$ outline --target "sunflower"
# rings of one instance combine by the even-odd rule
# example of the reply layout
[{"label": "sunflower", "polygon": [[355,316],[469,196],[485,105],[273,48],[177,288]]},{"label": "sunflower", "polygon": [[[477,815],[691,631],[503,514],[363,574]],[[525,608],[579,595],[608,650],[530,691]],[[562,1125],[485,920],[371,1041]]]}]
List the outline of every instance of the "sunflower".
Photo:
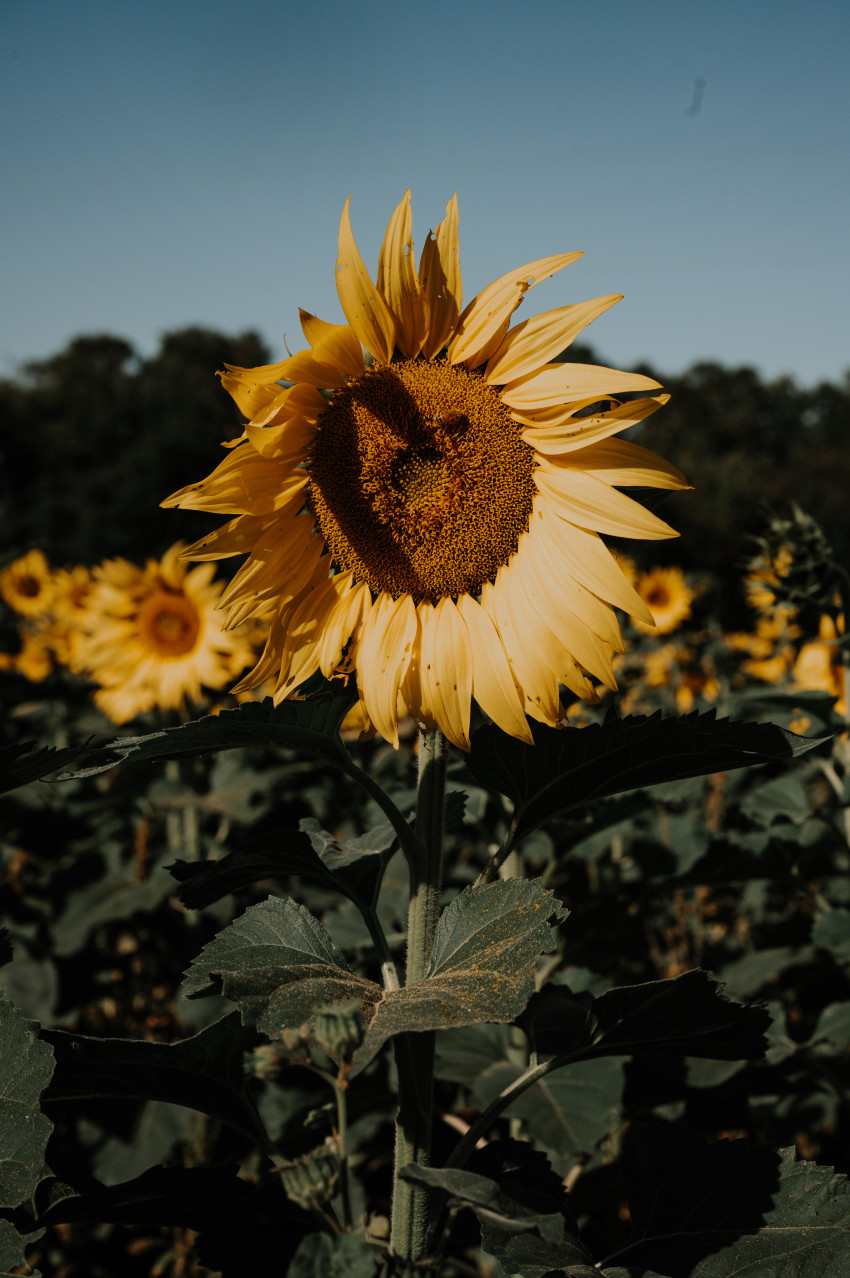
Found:
[{"label": "sunflower", "polygon": [[40,550],[33,550],[10,564],[0,575],[0,594],[7,604],[23,616],[32,618],[44,615],[50,608],[54,593],[53,577],[46,558]]},{"label": "sunflower", "polygon": [[509,328],[510,318],[528,290],[582,256],[574,252],[538,259],[498,278],[463,308],[458,253],[458,212],[454,197],[414,267],[409,190],[390,218],[373,283],[355,245],[346,204],[341,223],[335,281],[347,325],[329,324],[302,310],[301,323],[309,348],[277,364],[249,370],[228,366],[221,379],[249,423],[212,475],[175,493],[162,504],[227,514],[229,522],[185,551],[194,560],[249,555],[221,597],[231,626],[258,614],[268,621],[268,639],[261,659],[240,688],[274,676],[276,704],[319,669],[327,677],[354,671],[366,714],[384,738],[398,745],[398,695],[422,728],[438,727],[455,744],[468,749],[471,698],[506,732],[530,741],[526,715],[553,726],[564,722],[559,683],[581,698],[596,699],[590,675],[613,688],[612,653],[623,648],[614,606],[651,623],[650,611],[619,570],[599,533],[655,539],[677,534],[616,486],[688,487],[680,471],[637,445],[612,439],[666,403],[664,394],[619,401],[620,394],[657,390],[659,384],[644,375],[555,360],[586,325],[619,300],[619,294],[558,308]]},{"label": "sunflower", "polygon": [[76,655],[78,670],[100,685],[94,700],[115,723],[122,723],[149,709],[181,709],[186,698],[200,700],[202,685],[217,690],[234,679],[255,656],[243,634],[224,632],[216,609],[223,586],[211,580],[215,568],[208,564],[189,571],[179,557],[184,545],[177,542],[160,561],[150,560],[143,570],[123,559],[109,560],[94,571],[92,587],[86,598],[82,641]]},{"label": "sunflower", "polygon": [[690,616],[694,593],[688,586],[681,570],[676,567],[665,568],[655,567],[650,571],[639,576],[636,585],[637,592],[649,608],[654,624],[647,624],[637,619],[635,625],[644,633],[668,634],[675,630]]},{"label": "sunflower", "polygon": [[793,666],[792,675],[796,687],[805,690],[817,690],[829,692],[836,698],[835,713],[845,716],[847,707],[845,692],[844,670],[838,638],[844,633],[844,616],[838,616],[838,625],[829,615],[823,614],[820,619],[818,639],[803,644]]}]

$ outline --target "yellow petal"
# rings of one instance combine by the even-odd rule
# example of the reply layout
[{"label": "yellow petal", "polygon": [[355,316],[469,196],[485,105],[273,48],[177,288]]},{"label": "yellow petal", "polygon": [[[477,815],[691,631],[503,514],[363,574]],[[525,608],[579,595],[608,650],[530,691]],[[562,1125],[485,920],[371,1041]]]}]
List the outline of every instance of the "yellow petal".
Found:
[{"label": "yellow petal", "polygon": [[351,572],[330,579],[337,595],[337,604],[323,628],[320,656],[320,668],[326,678],[330,678],[342,668],[348,670],[350,658],[343,663],[343,652],[350,639],[358,633],[372,607],[371,594],[365,582],[355,582]]},{"label": "yellow petal", "polygon": [[[643,621],[651,623],[651,614],[646,604],[628,582],[617,562],[598,534],[558,518],[557,539],[563,560],[570,575],[587,589],[606,601]],[[530,528],[546,518],[546,498],[542,494],[535,498]]]},{"label": "yellow petal", "polygon": [[593,444],[583,449],[575,460],[586,473],[592,474],[612,485],[623,487],[653,487],[661,489],[687,489],[692,487],[678,469],[669,462],[649,450],[628,441],[608,439],[604,442]]},{"label": "yellow petal", "polygon": [[311,536],[315,523],[311,516],[303,514],[276,520],[257,540],[247,561],[242,565],[223,591],[219,604],[223,609],[246,603],[251,604],[264,598],[283,599],[294,597],[303,587],[305,576],[303,569],[309,565],[311,571],[323,547],[323,538]]},{"label": "yellow petal", "polygon": [[592,397],[602,399],[624,392],[659,388],[659,383],[643,375],[594,365],[571,363],[553,363],[537,372],[509,383],[502,392],[502,402],[517,410],[534,410],[562,404],[575,399]]},{"label": "yellow petal", "polygon": [[363,356],[359,341],[351,329],[346,325],[331,324],[316,317],[300,308],[299,313],[302,329],[316,356],[321,362],[332,365],[350,376],[357,376],[364,371]]},{"label": "yellow petal", "polygon": [[240,514],[266,515],[275,511],[282,512],[300,504],[307,477],[303,471],[293,471],[290,465],[262,458],[249,444],[243,444],[227,456],[210,476],[173,494],[160,504],[165,508],[179,507],[233,515]]},{"label": "yellow petal", "polygon": [[294,417],[277,426],[258,426],[250,424],[246,427],[246,435],[251,444],[262,457],[279,461],[288,460],[296,464],[304,460],[308,448],[316,434],[317,428],[315,424],[301,417]]},{"label": "yellow petal", "polygon": [[510,735],[533,744],[532,733],[522,709],[522,700],[516,685],[499,635],[491,618],[472,596],[463,593],[458,599],[457,607],[466,625],[470,637],[473,656],[473,695],[485,714]]},{"label": "yellow petal", "polygon": [[[437,726],[432,714],[424,707],[423,702],[420,673],[421,663],[421,642],[417,640],[413,646],[410,662],[400,688],[402,698],[409,712],[421,731],[433,731]],[[427,601],[422,601],[417,608],[417,635],[421,636],[435,607]]]},{"label": "yellow petal", "polygon": [[394,600],[387,593],[382,593],[367,618],[357,649],[357,687],[371,719],[382,736],[398,749],[398,692],[410,662],[417,629],[416,611],[410,595],[405,594]]},{"label": "yellow petal", "polygon": [[280,379],[294,383],[302,382],[314,387],[339,389],[345,385],[345,378],[340,370],[332,364],[321,361],[318,357],[318,353],[313,351],[301,351],[292,356],[281,365]]},{"label": "yellow petal", "polygon": [[557,727],[563,716],[563,707],[559,699],[557,675],[537,647],[537,634],[530,634],[527,624],[520,625],[512,603],[510,563],[500,569],[494,584],[485,582],[481,592],[481,605],[496,625],[514,677],[524,696],[523,708],[526,714],[553,727]]},{"label": "yellow petal", "polygon": [[232,689],[233,694],[253,689],[261,685],[265,680],[277,675],[280,667],[280,656],[284,640],[287,621],[293,609],[293,603],[290,599],[278,609],[271,622],[269,632],[263,652],[255,667]]},{"label": "yellow petal", "polygon": [[464,310],[459,319],[456,335],[449,346],[449,359],[452,364],[463,362],[471,369],[484,362],[495,352],[502,340],[511,315],[520,304],[525,292],[582,256],[579,251],[535,260],[501,277],[485,288]]},{"label": "yellow petal", "polygon": [[249,553],[269,520],[269,516],[257,516],[241,515],[229,521],[214,531],[188,546],[181,553],[181,559],[201,561],[223,559],[234,555]]},{"label": "yellow petal", "polygon": [[320,653],[325,623],[336,605],[338,598],[331,578],[324,578],[300,599],[288,622],[280,660],[280,674],[274,694],[276,700],[283,700],[318,670],[320,665]]},{"label": "yellow petal", "polygon": [[[530,424],[522,433],[522,438],[539,453],[555,455],[566,454],[607,438],[643,420],[669,401],[669,394],[622,403],[611,410],[579,418],[569,409],[550,409],[533,416],[526,414],[512,414],[515,420]],[[583,407],[596,401],[581,401]]]},{"label": "yellow petal", "polygon": [[[586,592],[584,601],[576,592],[582,589],[567,578],[559,577],[539,528],[533,533],[524,534],[517,549],[513,576],[514,588],[523,602],[522,613],[527,616],[531,609],[556,639],[569,658],[600,679],[610,688],[615,689],[611,650],[590,626],[590,610],[586,605],[590,599],[600,608],[605,606]],[[570,661],[564,661],[557,667],[558,673],[565,666],[570,669]]]},{"label": "yellow petal", "polygon": [[385,301],[373,283],[358,252],[351,229],[349,215],[350,196],[342,215],[339,237],[339,255],[336,265],[336,279],[338,295],[347,320],[359,340],[376,360],[389,364],[393,353],[396,337],[395,320]]},{"label": "yellow petal", "polygon": [[427,309],[429,331],[421,353],[430,360],[440,352],[454,332],[458,321],[462,304],[462,282],[459,262],[458,213],[457,199],[455,194],[447,205],[446,214],[434,233],[430,233],[424,244],[419,266],[419,282]]},{"label": "yellow petal", "polygon": [[311,422],[316,422],[323,411],[327,408],[328,402],[316,387],[305,383],[300,383],[279,391],[279,396],[270,404],[265,412],[258,413],[251,423],[256,426],[266,426],[280,424],[292,417],[300,416]]},{"label": "yellow petal", "polygon": [[380,253],[377,277],[377,290],[386,300],[395,317],[397,331],[396,342],[403,354],[414,359],[420,352],[427,328],[425,309],[414,265],[410,192],[409,188],[390,219]]},{"label": "yellow petal", "polygon": [[250,370],[230,369],[230,371],[218,373],[223,387],[233,398],[242,414],[250,420],[263,411],[280,395],[281,389],[273,379],[266,383],[249,380],[245,375]]},{"label": "yellow petal", "polygon": [[466,624],[450,597],[443,597],[423,622],[420,644],[420,661],[419,672],[422,702],[426,714],[430,714],[446,737],[461,749],[470,750],[469,730],[473,676],[473,653]]},{"label": "yellow petal", "polygon": [[564,350],[589,323],[621,299],[622,295],[609,295],[579,304],[567,306],[547,312],[523,322],[507,332],[495,353],[488,362],[484,376],[489,383],[500,384],[517,379],[537,370]]},{"label": "yellow petal", "polygon": [[642,539],[660,539],[678,536],[677,532],[638,503],[600,480],[577,469],[560,468],[556,471],[550,460],[543,458],[534,475],[536,485],[553,511],[563,519],[583,527],[612,535]]}]

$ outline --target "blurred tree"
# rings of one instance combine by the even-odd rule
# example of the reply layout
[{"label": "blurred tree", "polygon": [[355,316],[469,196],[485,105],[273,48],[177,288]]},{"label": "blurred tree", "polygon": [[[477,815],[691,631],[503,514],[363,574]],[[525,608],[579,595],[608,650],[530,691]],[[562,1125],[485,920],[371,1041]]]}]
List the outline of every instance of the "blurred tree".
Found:
[{"label": "blurred tree", "polygon": [[199,326],[164,335],[160,350],[148,360],[140,360],[128,342],[110,335],[79,336],[55,357],[25,366],[21,379],[0,381],[0,414],[5,425],[1,445],[0,511],[6,549],[17,553],[32,546],[41,546],[54,565],[73,562],[94,563],[113,554],[140,560],[159,554],[179,537],[194,539],[210,527],[209,515],[159,510],[158,502],[170,492],[211,471],[221,458],[219,442],[241,433],[242,421],[234,403],[213,374],[226,362],[249,367],[268,362],[270,354],[257,333],[229,336]]}]

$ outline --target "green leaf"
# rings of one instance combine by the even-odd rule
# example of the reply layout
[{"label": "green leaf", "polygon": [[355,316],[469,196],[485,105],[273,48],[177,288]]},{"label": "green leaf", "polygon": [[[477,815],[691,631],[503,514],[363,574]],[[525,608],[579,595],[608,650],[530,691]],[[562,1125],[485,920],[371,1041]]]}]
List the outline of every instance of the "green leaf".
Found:
[{"label": "green leaf", "polygon": [[332,872],[317,855],[308,836],[303,832],[280,831],[259,835],[219,860],[199,863],[179,860],[166,868],[182,884],[176,894],[189,909],[203,909],[231,893],[265,879],[295,875],[336,887],[337,883]]},{"label": "green leaf", "polygon": [[[619,1120],[623,1082],[622,1062],[614,1057],[574,1063],[546,1075],[519,1095],[504,1112],[524,1119],[529,1137],[551,1151],[555,1165],[565,1169],[578,1155],[591,1153]],[[481,1111],[526,1072],[525,1066],[512,1062],[500,1062],[480,1075],[473,1086],[473,1101]]]},{"label": "green leaf", "polygon": [[440,1169],[409,1164],[401,1169],[400,1174],[405,1181],[446,1192],[453,1204],[471,1207],[480,1220],[486,1220],[504,1230],[519,1232],[533,1231],[550,1241],[558,1241],[563,1234],[564,1218],[562,1212],[538,1213],[530,1211],[505,1194],[493,1179],[471,1172],[454,1168]]},{"label": "green leaf", "polygon": [[423,980],[398,991],[383,992],[368,1026],[365,1039],[354,1058],[352,1074],[363,1068],[386,1039],[399,1033],[440,1029],[483,1022],[508,1022],[520,1014],[534,989],[534,967],[540,954],[554,949],[549,922],[567,916],[552,893],[544,889],[539,880],[512,879],[464,889],[443,912],[439,921],[430,965]]},{"label": "green leaf", "polygon": [[837,1051],[845,1051],[850,1041],[850,1001],[843,1001],[831,1004],[822,1011],[810,1040],[810,1044],[827,1044]]},{"label": "green leaf", "polygon": [[43,1172],[45,1148],[53,1125],[40,1110],[40,1097],[53,1072],[53,1055],[49,1046],[39,1041],[37,1024],[24,1018],[0,990],[0,1109],[3,1119],[0,1129],[0,1207],[16,1207],[31,1195]]},{"label": "green leaf", "polygon": [[305,907],[289,899],[271,898],[247,909],[239,919],[209,942],[188,969],[184,992],[191,998],[218,991],[239,1005],[244,1021],[275,1037],[281,1027],[302,1025],[316,1005],[355,998],[369,1007],[381,993],[380,987],[352,972],[328,933]]},{"label": "green leaf", "polygon": [[487,1222],[482,1222],[481,1246],[484,1251],[494,1256],[505,1275],[519,1275],[523,1278],[544,1278],[554,1271],[565,1274],[565,1278],[600,1278],[600,1274],[580,1240],[573,1235],[557,1241],[550,1241],[532,1234],[510,1234]]},{"label": "green leaf", "polygon": [[234,1011],[186,1040],[171,1044],[116,1038],[96,1038],[58,1030],[42,1030],[41,1038],[51,1045],[56,1059],[55,1070],[44,1099],[51,1102],[77,1101],[92,1098],[130,1098],[163,1101],[195,1109],[243,1131],[257,1133],[256,1108],[245,1093],[244,1054],[256,1041],[255,1035],[241,1026],[239,1015]]},{"label": "green leaf", "polygon": [[[0,1219],[0,1278],[12,1278],[11,1271],[23,1267],[27,1267],[25,1248],[36,1241],[42,1236],[44,1231],[40,1230],[22,1237],[10,1222]],[[42,1278],[41,1270],[28,1270],[29,1278]]]},{"label": "green leaf", "polygon": [[377,1250],[363,1239],[353,1234],[345,1234],[334,1237],[324,1234],[310,1234],[301,1241],[287,1271],[287,1278],[372,1278],[376,1271],[379,1257]]},{"label": "green leaf", "polygon": [[673,978],[611,989],[587,1005],[587,998],[577,999],[565,986],[549,986],[533,999],[522,1020],[538,1052],[545,1055],[633,1055],[641,1053],[660,1053],[729,1060],[754,1060],[764,1056],[770,1017],[766,1009],[734,1003],[722,994],[722,987],[704,970],[692,970]]},{"label": "green leaf", "polygon": [[790,760],[815,748],[831,738],[803,738],[775,725],[718,720],[714,711],[663,718],[659,712],[651,716],[632,716],[622,719],[611,715],[601,724],[558,730],[534,724],[535,745],[528,745],[488,725],[475,732],[466,764],[479,784],[508,796],[516,807],[517,838],[521,838],[547,820],[598,798],[669,781],[698,776],[756,764]]},{"label": "green leaf", "polygon": [[33,741],[23,741],[0,746],[0,793],[5,793],[55,772],[60,768],[65,768],[81,754],[84,746],[65,748],[44,747],[33,749],[37,744]]},{"label": "green leaf", "polygon": [[836,908],[818,917],[812,930],[812,943],[816,946],[830,950],[836,962],[842,964],[850,962],[850,910],[843,908]]},{"label": "green leaf", "polygon": [[638,1268],[646,1265],[674,1278],[757,1278],[767,1274],[782,1278],[838,1278],[846,1271],[846,1258],[850,1244],[850,1198],[847,1179],[828,1168],[796,1160],[793,1148],[777,1153],[739,1141],[711,1143],[703,1136],[676,1125],[646,1125],[635,1123],[627,1136],[622,1171],[629,1202],[633,1233],[627,1245],[616,1253],[616,1260]]},{"label": "green leaf", "polygon": [[346,714],[356,700],[356,688],[336,680],[320,692],[302,701],[288,700],[275,709],[270,701],[248,702],[219,714],[143,736],[121,738],[84,756],[84,766],[63,772],[59,779],[97,775],[126,760],[138,762],[202,755],[236,747],[287,747],[334,764],[343,765],[348,761],[348,753],[339,736],[339,728]]}]

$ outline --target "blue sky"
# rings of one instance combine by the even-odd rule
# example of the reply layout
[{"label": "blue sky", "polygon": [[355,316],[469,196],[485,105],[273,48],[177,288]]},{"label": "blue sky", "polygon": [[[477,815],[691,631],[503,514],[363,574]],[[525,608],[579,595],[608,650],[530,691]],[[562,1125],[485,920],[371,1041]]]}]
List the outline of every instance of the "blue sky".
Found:
[{"label": "blue sky", "polygon": [[615,291],[626,297],[586,334],[606,361],[625,366],[643,358],[672,373],[703,357],[754,365],[767,377],[790,373],[804,384],[840,377],[850,364],[848,309],[850,207],[850,7],[845,0],[566,0],[315,3],[303,5],[257,0],[4,0],[0,82],[4,187],[0,267],[0,375],[55,351],[77,333],[106,331],[127,337],[145,355],[168,330],[197,322],[230,332],[258,328],[278,358],[302,346],[297,307],[341,320],[333,278],[339,215],[349,193],[354,234],[373,272],[386,220],[408,185],[412,188],[416,252],[457,190],[465,298],[508,269],[551,253],[582,248],[586,257],[530,294],[519,316]]}]

